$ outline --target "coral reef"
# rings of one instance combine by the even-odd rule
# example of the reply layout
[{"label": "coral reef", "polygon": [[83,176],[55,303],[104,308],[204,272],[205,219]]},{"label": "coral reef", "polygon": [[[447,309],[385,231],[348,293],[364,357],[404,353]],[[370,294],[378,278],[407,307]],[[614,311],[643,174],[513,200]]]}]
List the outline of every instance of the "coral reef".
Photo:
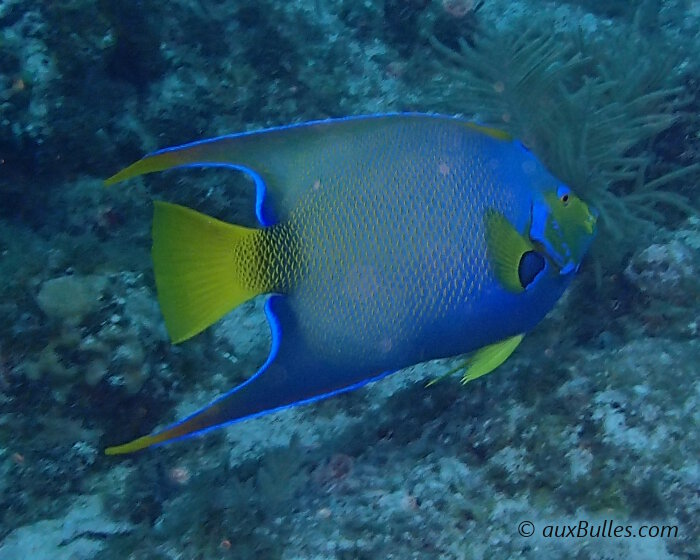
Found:
[{"label": "coral reef", "polygon": [[106,278],[95,276],[62,276],[57,278],[50,279],[43,283],[37,295],[37,302],[41,310],[51,319],[56,319],[75,324],[79,324],[89,312],[93,312],[98,308],[100,299],[106,284]]},{"label": "coral reef", "polygon": [[[700,557],[699,399],[700,243],[700,154],[699,115],[700,6],[697,1],[639,2],[508,0],[461,1],[433,0],[200,1],[6,0],[0,6],[0,558],[283,558],[465,558],[690,559]],[[251,181],[225,170],[168,172],[104,190],[100,179],[152,149],[212,135],[331,116],[392,110],[440,111],[467,115],[514,132],[602,213],[604,225],[592,264],[587,262],[566,298],[499,371],[463,387],[451,377],[427,388],[425,382],[451,369],[452,363],[422,364],[352,393],[239,424],[227,430],[118,460],[104,457],[102,450],[195,410],[250,375],[268,355],[270,339],[260,300],[250,301],[200,336],[175,348],[168,342],[157,306],[149,256],[150,199],[157,196],[184,203],[224,219],[254,225]],[[548,538],[541,533],[546,524],[602,523],[606,519],[637,529],[646,524],[675,526],[678,533],[657,538]],[[537,530],[531,538],[518,535],[518,525],[527,519]]]}]

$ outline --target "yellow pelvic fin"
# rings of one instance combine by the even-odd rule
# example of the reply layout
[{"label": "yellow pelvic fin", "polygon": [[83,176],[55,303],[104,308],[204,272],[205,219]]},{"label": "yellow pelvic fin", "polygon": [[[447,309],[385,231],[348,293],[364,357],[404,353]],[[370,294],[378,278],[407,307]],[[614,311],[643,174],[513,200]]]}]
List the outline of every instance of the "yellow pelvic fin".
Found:
[{"label": "yellow pelvic fin", "polygon": [[475,352],[465,360],[461,362],[454,368],[437,378],[430,381],[426,386],[431,386],[444,378],[460,371],[464,371],[461,382],[465,384],[479,377],[486,375],[504,363],[522,341],[525,335],[520,334],[493,344],[485,346]]},{"label": "yellow pelvic fin", "polygon": [[234,308],[250,298],[270,290],[265,281],[257,245],[264,231],[231,225],[179,205],[156,201],[152,231],[153,237],[152,253],[158,297],[168,333],[175,344],[199,333]]},{"label": "yellow pelvic fin", "polygon": [[466,362],[466,370],[463,375],[461,383],[465,384],[494,370],[507,360],[524,338],[525,334],[520,334],[484,347],[475,352]]},{"label": "yellow pelvic fin", "polygon": [[515,229],[505,216],[495,211],[488,211],[486,218],[487,242],[489,260],[493,266],[496,276],[506,289],[517,294],[524,290],[519,274],[519,268],[521,260],[524,254],[533,250],[533,245]]}]

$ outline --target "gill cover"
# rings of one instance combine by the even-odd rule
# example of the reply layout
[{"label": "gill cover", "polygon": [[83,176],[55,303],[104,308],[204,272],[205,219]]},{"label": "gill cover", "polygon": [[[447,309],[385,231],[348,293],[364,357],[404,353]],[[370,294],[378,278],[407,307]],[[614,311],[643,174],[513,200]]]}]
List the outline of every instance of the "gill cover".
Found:
[{"label": "gill cover", "polygon": [[597,213],[577,196],[565,185],[559,185],[556,190],[543,193],[541,200],[537,200],[533,203],[530,239],[537,245],[541,246],[544,251],[560,270],[560,274],[567,274],[577,270],[595,235]]}]

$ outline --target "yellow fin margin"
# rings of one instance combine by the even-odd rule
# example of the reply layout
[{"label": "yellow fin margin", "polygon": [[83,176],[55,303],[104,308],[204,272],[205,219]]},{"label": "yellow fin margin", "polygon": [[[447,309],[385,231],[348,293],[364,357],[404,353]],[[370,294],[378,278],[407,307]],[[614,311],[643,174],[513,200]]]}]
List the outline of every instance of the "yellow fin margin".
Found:
[{"label": "yellow fin margin", "polygon": [[478,124],[473,122],[469,122],[465,125],[471,129],[486,135],[497,140],[508,142],[514,139],[509,133],[499,129],[483,125]]},{"label": "yellow fin margin", "polygon": [[146,156],[130,165],[112,176],[104,180],[104,186],[110,186],[114,184],[134,177],[159,171],[186,164],[190,161],[185,158],[176,150],[172,150]]},{"label": "yellow fin margin", "polygon": [[158,444],[177,439],[190,434],[207,426],[207,419],[215,413],[217,408],[213,406],[181,422],[175,424],[168,428],[150,435],[143,436],[123,444],[106,448],[104,452],[107,455],[118,455],[136,452]]},{"label": "yellow fin margin", "polygon": [[516,293],[520,293],[524,291],[519,275],[519,267],[522,256],[535,248],[515,229],[505,216],[495,211],[489,211],[486,217],[487,241],[489,260],[493,267],[497,278],[507,290]]},{"label": "yellow fin margin", "polygon": [[160,442],[156,436],[143,436],[125,444],[109,447],[104,450],[105,455],[111,456],[132,453],[146,448]]}]

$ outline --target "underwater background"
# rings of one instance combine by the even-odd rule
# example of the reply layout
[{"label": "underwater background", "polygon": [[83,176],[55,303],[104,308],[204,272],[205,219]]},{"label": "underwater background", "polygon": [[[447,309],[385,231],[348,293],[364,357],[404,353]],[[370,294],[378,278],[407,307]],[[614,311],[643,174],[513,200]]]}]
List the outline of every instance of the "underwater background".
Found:
[{"label": "underwater background", "polygon": [[[700,1],[388,0],[64,0],[1,0],[0,10],[0,559],[288,559],[453,558],[700,559],[700,279]],[[151,150],[206,137],[316,119],[392,111],[455,113],[508,131],[522,139],[551,170],[600,211],[599,235],[572,288],[504,366],[464,387],[456,375],[426,389],[426,382],[454,367],[452,360],[422,364],[346,395],[245,422],[207,435],[125,457],[105,457],[103,449],[189,414],[246,378],[264,362],[271,344],[260,298],[243,305],[204,333],[180,346],[170,344],[158,309],[149,253],[152,198],[168,199],[231,222],[254,224],[254,185],[231,170],[191,170],[157,174],[105,189],[102,180]]]}]

